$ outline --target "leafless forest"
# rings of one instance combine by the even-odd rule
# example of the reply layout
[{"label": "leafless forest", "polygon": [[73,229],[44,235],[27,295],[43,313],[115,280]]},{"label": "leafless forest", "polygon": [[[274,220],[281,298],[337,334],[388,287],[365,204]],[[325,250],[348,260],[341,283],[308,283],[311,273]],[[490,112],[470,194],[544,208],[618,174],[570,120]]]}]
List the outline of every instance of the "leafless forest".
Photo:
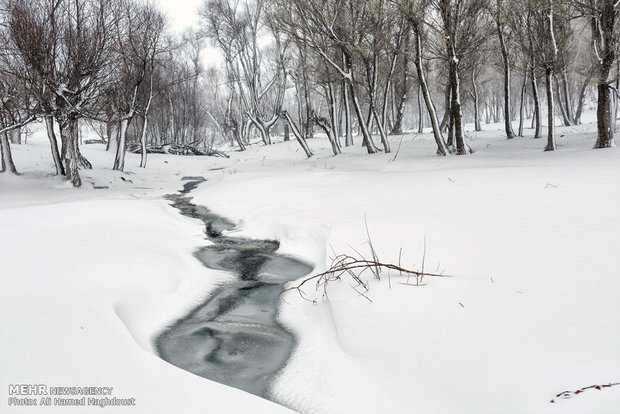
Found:
[{"label": "leafless forest", "polygon": [[[506,139],[527,135],[541,139],[541,149],[555,151],[554,118],[568,125],[580,124],[583,107],[597,107],[598,136],[594,148],[613,147],[619,84],[618,38],[620,1],[608,0],[206,0],[200,9],[200,28],[177,35],[168,30],[165,17],[152,3],[136,0],[0,0],[0,132],[3,171],[18,173],[11,156],[11,145],[20,145],[30,122],[45,122],[56,173],[64,175],[77,187],[81,185],[79,169],[93,167],[80,152],[82,125],[91,125],[116,155],[113,168],[123,170],[126,150],[142,153],[141,166],[147,166],[147,153],[172,146],[179,152],[211,153],[218,144],[227,141],[242,151],[255,138],[269,146],[274,135],[297,140],[309,158],[313,155],[307,141],[319,134],[328,138],[335,156],[343,146],[363,145],[369,153],[391,151],[387,135],[431,128],[439,156],[466,155],[471,151],[465,139],[464,123],[473,123],[478,131],[483,123],[503,123]],[[205,47],[216,47],[221,57],[205,63]]]}]

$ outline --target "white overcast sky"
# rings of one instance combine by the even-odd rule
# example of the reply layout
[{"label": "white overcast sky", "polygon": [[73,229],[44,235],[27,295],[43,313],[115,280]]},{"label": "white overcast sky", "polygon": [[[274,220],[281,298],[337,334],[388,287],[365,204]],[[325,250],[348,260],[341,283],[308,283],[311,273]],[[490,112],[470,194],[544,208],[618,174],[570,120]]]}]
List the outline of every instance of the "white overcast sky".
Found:
[{"label": "white overcast sky", "polygon": [[[199,24],[198,10],[205,0],[154,0],[159,7],[168,16],[168,26],[170,30],[178,34],[182,33],[185,28],[192,26],[197,28]],[[221,64],[221,58],[219,53],[208,41],[202,55],[202,59],[203,63],[206,67]]]},{"label": "white overcast sky", "polygon": [[199,21],[198,14],[198,9],[205,0],[156,0],[155,3],[159,5],[161,10],[167,14],[170,29],[178,33],[182,32],[185,27],[192,26],[197,26]]}]

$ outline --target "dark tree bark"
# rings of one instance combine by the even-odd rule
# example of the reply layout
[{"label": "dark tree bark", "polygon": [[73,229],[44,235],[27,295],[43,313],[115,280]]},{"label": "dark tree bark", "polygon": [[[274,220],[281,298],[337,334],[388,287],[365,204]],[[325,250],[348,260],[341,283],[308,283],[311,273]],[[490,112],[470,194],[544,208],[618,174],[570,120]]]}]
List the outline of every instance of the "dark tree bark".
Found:
[{"label": "dark tree bark", "polygon": [[282,114],[290,126],[291,130],[308,158],[312,157],[313,154],[308,145],[306,141],[290,116],[287,111],[283,111]]},{"label": "dark tree bark", "polygon": [[451,113],[451,99],[452,93],[451,86],[452,86],[450,81],[448,81],[444,90],[444,114],[440,124],[440,129],[445,132],[449,128]]},{"label": "dark tree bark", "polygon": [[343,99],[345,123],[345,146],[350,146],[354,144],[353,142],[352,125],[351,118],[350,99],[349,86],[346,80],[343,80],[342,85]]},{"label": "dark tree bark", "polygon": [[562,91],[565,110],[568,121],[568,126],[572,125],[574,117],[572,111],[572,104],[569,90],[567,70],[565,66],[564,66],[560,74],[561,78]]},{"label": "dark tree bark", "polygon": [[526,94],[527,80],[528,80],[527,69],[524,72],[520,98],[519,122],[518,133],[519,138],[524,136],[524,110]]},{"label": "dark tree bark", "polygon": [[51,151],[55,166],[56,171],[56,175],[65,175],[65,171],[60,155],[59,151],[56,137],[54,131],[53,116],[49,115],[44,116],[44,117],[48,139],[50,144]]},{"label": "dark tree bark", "polygon": [[533,65],[531,68],[531,78],[532,92],[534,104],[534,116],[533,118],[535,131],[534,138],[541,138],[541,120],[540,101],[539,94],[538,85],[535,67]]},{"label": "dark tree bark", "polygon": [[472,70],[472,95],[474,106],[474,123],[476,131],[483,131],[480,124],[479,109],[479,100],[477,83],[476,76],[476,70],[475,66]]},{"label": "dark tree bark", "polygon": [[554,151],[556,148],[554,136],[554,104],[553,79],[553,70],[550,66],[545,69],[545,75],[547,95],[548,124],[547,144],[544,151]]},{"label": "dark tree bark", "polygon": [[451,109],[452,116],[454,120],[454,132],[456,144],[456,155],[463,155],[467,154],[466,146],[464,141],[464,137],[462,129],[462,117],[460,91],[460,81],[458,67],[458,61],[452,58],[451,63],[453,69],[451,72],[452,94]]},{"label": "dark tree bark", "polygon": [[419,134],[423,133],[424,125],[424,116],[422,106],[423,105],[422,88],[421,83],[418,87],[417,99],[418,107],[418,132]]},{"label": "dark tree bark", "polygon": [[554,73],[553,79],[555,84],[556,98],[557,96],[558,105],[564,126],[569,126],[571,125],[571,121],[568,116],[565,106],[563,102],[563,96],[561,95],[561,91],[560,84],[558,80],[556,75]]},{"label": "dark tree bark", "polygon": [[63,116],[59,121],[60,132],[62,143],[62,158],[64,162],[64,166],[67,179],[72,183],[74,187],[81,187],[81,178],[79,172],[78,156],[79,152],[78,147],[78,143],[79,139],[78,134],[78,118],[74,115],[68,114],[67,116]]},{"label": "dark tree bark", "polygon": [[573,121],[575,125],[581,125],[581,118],[587,89],[591,80],[591,70],[584,80],[581,86],[578,98],[577,103],[575,114]]},{"label": "dark tree bark", "polygon": [[9,141],[7,133],[0,133],[0,147],[2,159],[2,172],[8,171],[14,174],[18,174],[16,167],[13,160]]},{"label": "dark tree bark", "polygon": [[512,139],[515,135],[512,127],[511,100],[511,89],[510,85],[511,75],[511,66],[510,57],[504,31],[505,24],[503,14],[503,3],[501,0],[497,0],[497,5],[496,26],[503,62],[504,92],[504,108],[505,130],[507,139]]},{"label": "dark tree bark", "polygon": [[598,123],[598,136],[594,148],[606,148],[614,146],[614,129],[612,123],[612,116],[611,105],[612,93],[610,85],[610,76],[612,67],[615,60],[618,37],[615,28],[616,22],[618,15],[618,7],[614,4],[614,0],[604,0],[600,1],[600,6],[596,7],[598,2],[591,0],[590,2],[595,9],[595,13],[591,20],[591,26],[598,71],[597,87],[598,93],[597,121]]},{"label": "dark tree bark", "polygon": [[437,147],[437,155],[442,156],[446,156],[448,152],[442,137],[435,107],[432,101],[430,91],[426,79],[422,58],[422,42],[421,29],[418,21],[413,21],[411,22],[415,38],[415,64],[418,76],[418,78],[429,116],[434,137]]}]

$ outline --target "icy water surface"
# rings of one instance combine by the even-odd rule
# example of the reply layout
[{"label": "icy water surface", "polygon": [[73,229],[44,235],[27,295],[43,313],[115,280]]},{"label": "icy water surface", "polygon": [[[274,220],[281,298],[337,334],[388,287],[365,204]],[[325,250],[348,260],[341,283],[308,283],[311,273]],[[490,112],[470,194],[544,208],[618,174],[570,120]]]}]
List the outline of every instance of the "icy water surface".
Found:
[{"label": "icy water surface", "polygon": [[156,347],[161,358],[180,368],[209,379],[267,398],[269,385],[273,377],[286,363],[295,345],[295,337],[276,322],[280,294],[286,282],[297,279],[311,272],[313,267],[294,258],[278,254],[279,242],[269,240],[255,240],[224,236],[222,232],[234,229],[234,224],[228,220],[212,213],[205,207],[193,204],[187,194],[204,181],[204,177],[183,177],[187,182],[179,194],[166,196],[183,215],[203,220],[207,237],[214,244],[200,248],[194,254],[207,268],[228,271],[238,276],[236,280],[216,289],[208,299],[162,333],[156,340]]}]

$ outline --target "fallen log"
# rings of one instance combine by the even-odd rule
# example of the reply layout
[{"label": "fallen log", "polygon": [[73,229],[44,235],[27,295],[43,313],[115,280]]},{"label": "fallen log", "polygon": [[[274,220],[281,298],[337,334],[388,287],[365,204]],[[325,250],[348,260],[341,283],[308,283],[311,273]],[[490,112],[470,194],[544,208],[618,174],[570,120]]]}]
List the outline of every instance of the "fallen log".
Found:
[{"label": "fallen log", "polygon": [[[165,144],[163,145],[149,145],[146,149],[147,153],[168,154],[190,156],[212,156],[230,158],[227,154],[221,151],[210,149],[212,150],[204,150],[190,145],[170,144]],[[129,143],[127,146],[127,151],[138,154],[141,153],[141,145],[138,143]]]}]

